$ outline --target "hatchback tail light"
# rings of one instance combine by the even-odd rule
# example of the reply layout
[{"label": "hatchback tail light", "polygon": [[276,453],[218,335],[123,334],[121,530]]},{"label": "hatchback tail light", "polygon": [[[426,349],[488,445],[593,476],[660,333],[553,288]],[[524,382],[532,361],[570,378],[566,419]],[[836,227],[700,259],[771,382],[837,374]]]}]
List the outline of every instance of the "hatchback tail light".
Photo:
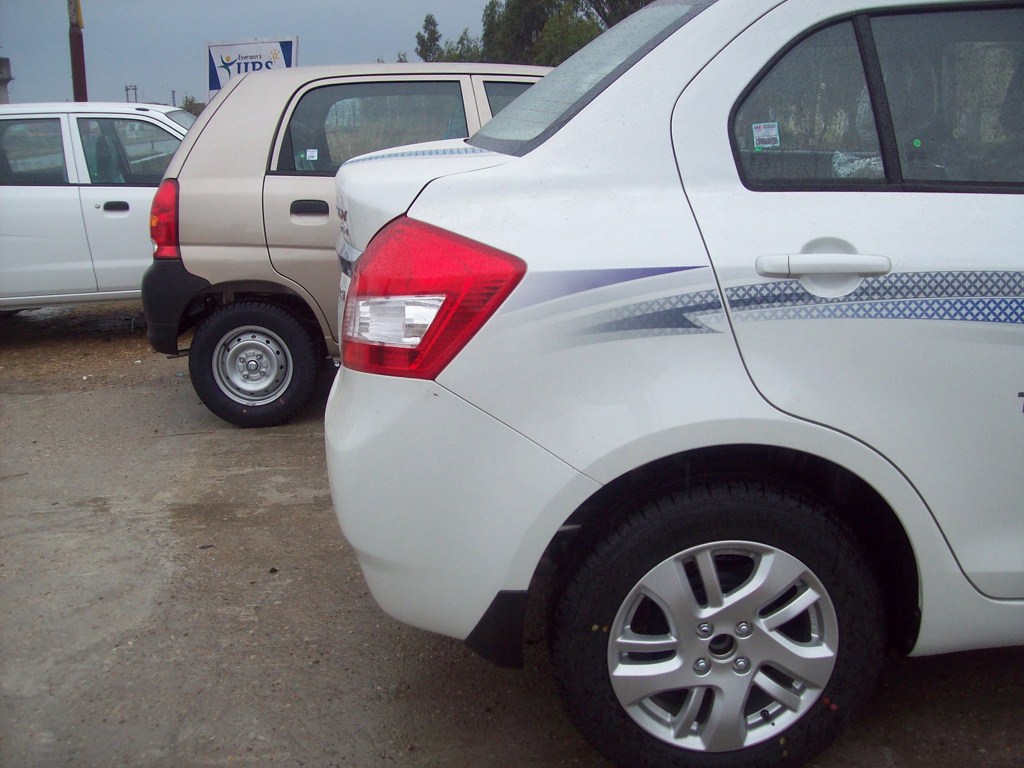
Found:
[{"label": "hatchback tail light", "polygon": [[151,206],[150,231],[154,249],[153,253],[154,259],[180,259],[178,209],[179,190],[178,183],[175,179],[166,179],[160,185],[155,195]]},{"label": "hatchback tail light", "polygon": [[343,363],[347,368],[377,374],[433,380],[481,328],[525,275],[526,265],[520,258],[427,224],[403,217],[387,225],[373,240],[357,262],[347,296],[343,316]]}]

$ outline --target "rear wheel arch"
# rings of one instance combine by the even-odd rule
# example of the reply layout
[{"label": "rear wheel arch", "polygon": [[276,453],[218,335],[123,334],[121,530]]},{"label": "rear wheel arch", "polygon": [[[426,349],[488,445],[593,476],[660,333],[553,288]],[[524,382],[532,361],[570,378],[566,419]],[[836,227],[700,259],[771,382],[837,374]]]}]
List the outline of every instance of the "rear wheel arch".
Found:
[{"label": "rear wheel arch", "polygon": [[895,511],[875,488],[845,467],[805,451],[761,445],[742,444],[716,446],[680,453],[637,468],[606,484],[571,515],[560,534],[549,547],[547,559],[557,563],[556,575],[549,586],[554,601],[570,575],[594,545],[616,527],[623,517],[664,495],[715,482],[738,479],[764,483],[803,494],[828,507],[852,532],[880,586],[891,646],[900,653],[909,653],[916,641],[920,625],[920,590],[917,559],[907,534]]},{"label": "rear wheel arch", "polygon": [[292,316],[300,323],[317,345],[318,353],[321,357],[327,357],[328,349],[325,340],[325,331],[321,319],[303,296],[279,284],[263,281],[241,281],[214,284],[193,296],[183,311],[179,326],[179,336],[197,326],[215,311],[232,304],[258,302],[275,306]]}]

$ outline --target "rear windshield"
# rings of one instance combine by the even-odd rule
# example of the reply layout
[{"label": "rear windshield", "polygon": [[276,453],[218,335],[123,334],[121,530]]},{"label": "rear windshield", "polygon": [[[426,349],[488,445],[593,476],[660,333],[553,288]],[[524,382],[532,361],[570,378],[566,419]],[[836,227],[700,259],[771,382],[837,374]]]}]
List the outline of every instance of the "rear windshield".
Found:
[{"label": "rear windshield", "polygon": [[635,13],[601,35],[534,85],[469,139],[471,145],[505,154],[522,155],[539,145],[555,132],[624,72],[671,34],[713,4],[716,0],[658,0]]},{"label": "rear windshield", "polygon": [[197,118],[189,112],[182,110],[173,110],[166,113],[168,118],[169,118],[187,130],[195,122]]}]

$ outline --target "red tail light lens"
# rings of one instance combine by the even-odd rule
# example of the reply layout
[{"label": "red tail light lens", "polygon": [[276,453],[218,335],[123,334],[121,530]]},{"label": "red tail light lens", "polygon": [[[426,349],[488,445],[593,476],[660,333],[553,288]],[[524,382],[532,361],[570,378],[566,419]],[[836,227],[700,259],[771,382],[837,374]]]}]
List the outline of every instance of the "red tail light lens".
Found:
[{"label": "red tail light lens", "polygon": [[160,184],[151,206],[150,229],[154,250],[154,259],[180,259],[178,212],[179,189],[177,179],[166,179]]},{"label": "red tail light lens", "polygon": [[347,368],[377,374],[433,380],[484,325],[524,276],[527,265],[517,257],[415,220],[400,218],[385,226],[359,258],[346,299],[343,321],[343,363]]}]

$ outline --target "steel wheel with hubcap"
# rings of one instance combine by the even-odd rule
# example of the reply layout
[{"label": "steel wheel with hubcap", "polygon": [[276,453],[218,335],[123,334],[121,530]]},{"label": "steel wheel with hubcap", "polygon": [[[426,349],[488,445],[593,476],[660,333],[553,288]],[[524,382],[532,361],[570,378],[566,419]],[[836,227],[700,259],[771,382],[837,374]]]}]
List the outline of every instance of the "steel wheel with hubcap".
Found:
[{"label": "steel wheel with hubcap", "polygon": [[847,720],[849,711],[870,693],[884,653],[884,625],[875,581],[851,533],[822,507],[779,488],[747,483],[727,483],[666,497],[629,516],[592,548],[567,583],[553,623],[553,658],[567,709],[592,743],[622,765],[679,766],[765,766],[798,765],[833,740]]},{"label": "steel wheel with hubcap", "polygon": [[197,393],[210,410],[223,419],[239,426],[248,427],[272,426],[290,419],[308,400],[314,389],[317,370],[317,358],[314,342],[300,323],[284,310],[271,304],[252,302],[226,306],[211,315],[196,331],[189,359],[190,376]]}]

